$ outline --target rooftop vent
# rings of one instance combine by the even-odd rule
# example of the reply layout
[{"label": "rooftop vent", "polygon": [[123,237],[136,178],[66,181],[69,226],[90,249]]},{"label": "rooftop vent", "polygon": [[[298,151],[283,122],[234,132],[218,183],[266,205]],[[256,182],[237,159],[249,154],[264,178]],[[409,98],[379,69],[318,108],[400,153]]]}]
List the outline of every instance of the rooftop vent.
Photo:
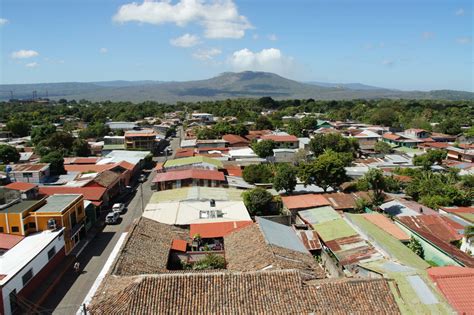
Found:
[{"label": "rooftop vent", "polygon": [[211,199],[210,202],[210,207],[215,207],[216,205],[216,201],[213,199]]}]

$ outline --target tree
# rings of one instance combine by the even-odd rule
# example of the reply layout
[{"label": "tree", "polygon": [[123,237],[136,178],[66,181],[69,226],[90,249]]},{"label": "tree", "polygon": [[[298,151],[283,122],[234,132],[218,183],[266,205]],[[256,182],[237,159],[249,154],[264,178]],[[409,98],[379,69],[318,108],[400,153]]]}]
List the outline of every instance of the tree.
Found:
[{"label": "tree", "polygon": [[266,215],[272,213],[271,208],[271,204],[274,197],[268,191],[262,188],[254,188],[254,189],[246,191],[242,194],[244,203],[248,210],[251,216],[260,215]]},{"label": "tree", "polygon": [[97,122],[87,125],[89,126],[85,129],[80,131],[79,136],[84,139],[95,138],[99,138],[104,136],[110,133],[110,127],[102,122],[98,121]]},{"label": "tree", "polygon": [[64,159],[61,153],[56,151],[53,151],[42,157],[40,161],[42,163],[50,163],[50,171],[51,175],[58,175],[65,174],[66,172],[64,168]]},{"label": "tree", "polygon": [[345,138],[341,135],[337,133],[331,133],[327,134],[317,134],[310,140],[309,147],[316,157],[324,153],[325,150],[329,149],[335,152],[340,153],[350,153],[354,155],[358,149],[358,144],[356,139],[349,138]]},{"label": "tree", "polygon": [[265,116],[259,116],[256,121],[255,126],[256,130],[273,130],[274,127],[272,122]]},{"label": "tree", "polygon": [[54,150],[58,150],[66,152],[70,152],[73,146],[74,140],[75,140],[73,136],[69,133],[61,131],[59,131],[52,134],[48,137],[47,142],[46,142],[48,147]]},{"label": "tree", "polygon": [[366,208],[370,208],[369,209],[373,206],[371,202],[368,200],[364,198],[357,198],[355,201],[355,206],[354,211],[357,213],[365,213]]},{"label": "tree", "polygon": [[382,141],[378,141],[374,146],[374,150],[379,153],[388,154],[392,151],[392,147],[387,143]]},{"label": "tree", "polygon": [[293,135],[297,137],[303,137],[304,135],[303,131],[303,127],[301,123],[299,121],[295,120],[291,120],[288,124],[287,128],[287,132],[291,135]]},{"label": "tree", "polygon": [[262,140],[257,142],[252,145],[252,148],[257,155],[261,158],[266,158],[270,156],[273,156],[273,150],[276,146],[276,143],[272,140]]},{"label": "tree", "polygon": [[408,245],[407,246],[417,255],[423,259],[424,259],[424,250],[420,242],[412,236]]},{"label": "tree", "polygon": [[3,164],[16,163],[20,159],[20,155],[15,147],[8,145],[2,145],[4,144],[0,145],[0,162]]},{"label": "tree", "polygon": [[443,160],[446,158],[447,154],[448,153],[444,150],[438,149],[433,149],[422,155],[416,156],[414,156],[413,161],[414,165],[419,166],[420,166],[425,170],[429,170],[432,165],[436,164],[441,165]]},{"label": "tree", "polygon": [[46,124],[39,126],[32,129],[31,134],[31,139],[33,143],[33,144],[37,145],[40,141],[45,140],[51,135],[56,132],[56,127],[52,124]]},{"label": "tree", "polygon": [[289,164],[281,164],[277,166],[275,177],[274,175],[273,180],[273,187],[276,191],[285,190],[286,193],[292,193],[296,187],[297,181],[296,177],[297,171],[295,167]]},{"label": "tree", "polygon": [[72,154],[76,156],[86,157],[90,155],[90,151],[88,143],[85,140],[81,139],[75,139],[72,146]]},{"label": "tree", "polygon": [[344,160],[343,162],[335,151],[328,150],[316,158],[316,160],[310,163],[302,163],[299,168],[298,173],[298,177],[306,184],[304,185],[314,184],[322,188],[326,192],[329,187],[335,189],[341,184],[346,181],[347,178],[344,166]]},{"label": "tree", "polygon": [[6,125],[7,129],[13,133],[15,135],[20,137],[24,137],[28,135],[30,131],[31,127],[30,123],[29,123],[25,120],[15,119],[11,119]]},{"label": "tree", "polygon": [[199,128],[196,134],[197,138],[197,139],[201,140],[216,139],[218,136],[215,130],[211,128],[203,127],[204,128]]},{"label": "tree", "polygon": [[270,183],[272,180],[273,175],[272,171],[269,166],[270,165],[264,164],[253,164],[245,167],[243,171],[243,179],[247,182],[251,184],[258,183]]},{"label": "tree", "polygon": [[383,173],[380,169],[372,168],[364,175],[365,181],[367,182],[369,190],[372,190],[372,202],[376,207],[383,203],[384,199],[384,191],[387,187],[385,179]]}]

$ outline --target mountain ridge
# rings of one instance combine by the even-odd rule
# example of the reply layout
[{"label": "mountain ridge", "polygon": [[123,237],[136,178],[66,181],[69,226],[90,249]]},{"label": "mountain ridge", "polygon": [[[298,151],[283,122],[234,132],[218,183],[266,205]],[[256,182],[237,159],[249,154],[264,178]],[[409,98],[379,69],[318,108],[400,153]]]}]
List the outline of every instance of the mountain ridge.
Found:
[{"label": "mountain ridge", "polygon": [[76,82],[0,85],[0,100],[9,100],[11,90],[14,98],[28,98],[32,97],[32,91],[36,90],[38,97],[49,97],[53,99],[65,98],[70,99],[87,99],[93,101],[102,101],[106,100],[140,102],[150,100],[166,103],[175,103],[179,101],[207,101],[231,98],[249,98],[270,96],[276,99],[309,98],[325,100],[354,99],[400,98],[407,99],[425,99],[474,100],[474,93],[462,91],[446,90],[422,91],[404,91],[375,87],[359,83],[339,84],[341,83],[301,82],[285,78],[274,73],[264,72],[245,71],[243,72],[225,72],[207,79],[188,81],[156,81],[152,80],[134,81],[121,80],[96,82]]}]

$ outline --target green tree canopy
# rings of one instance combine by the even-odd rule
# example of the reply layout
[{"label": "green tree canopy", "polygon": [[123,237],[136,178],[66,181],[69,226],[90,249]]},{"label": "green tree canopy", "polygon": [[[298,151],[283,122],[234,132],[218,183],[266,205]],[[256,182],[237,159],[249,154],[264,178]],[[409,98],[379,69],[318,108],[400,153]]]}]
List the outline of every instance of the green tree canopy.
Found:
[{"label": "green tree canopy", "polygon": [[446,158],[447,154],[448,153],[444,150],[438,149],[433,149],[422,155],[416,156],[413,159],[414,165],[419,166],[426,170],[429,170],[432,165],[436,164],[441,165],[443,160]]},{"label": "green tree canopy", "polygon": [[273,149],[276,148],[276,143],[272,140],[263,140],[253,143],[252,148],[255,153],[261,158],[266,158],[270,156],[273,156]]},{"label": "green tree canopy", "polygon": [[272,122],[265,116],[259,116],[256,121],[255,125],[255,129],[258,130],[273,130],[274,127]]},{"label": "green tree canopy", "polygon": [[245,167],[243,171],[243,179],[247,182],[251,184],[258,183],[268,183],[272,182],[273,173],[269,165],[267,164],[253,164]]},{"label": "green tree canopy", "polygon": [[19,161],[20,157],[20,155],[16,148],[12,146],[8,145],[1,144],[0,147],[0,160],[2,164],[4,164],[15,163]]},{"label": "green tree canopy", "polygon": [[329,187],[335,189],[347,179],[346,173],[344,167],[345,166],[344,162],[336,152],[328,150],[317,157],[313,162],[300,164],[298,171],[298,177],[307,185],[314,184],[322,188],[326,192]]},{"label": "green tree canopy", "polygon": [[384,154],[388,154],[392,152],[392,148],[388,143],[381,141],[379,141],[375,143],[374,148],[375,151]]},{"label": "green tree canopy", "polygon": [[8,121],[6,125],[7,129],[17,136],[22,137],[28,136],[29,133],[31,129],[31,124],[26,121],[27,120],[17,119],[13,119],[9,121]]},{"label": "green tree canopy", "polygon": [[340,153],[349,153],[353,155],[356,153],[359,147],[356,139],[346,138],[341,135],[337,133],[331,133],[327,134],[317,134],[310,140],[309,147],[316,157],[323,154],[325,150],[329,149],[335,152]]},{"label": "green tree canopy", "polygon": [[42,157],[40,161],[42,163],[50,163],[50,171],[51,175],[58,175],[65,174],[66,172],[64,168],[64,159],[61,153],[56,151],[53,151]]},{"label": "green tree canopy", "polygon": [[247,208],[251,216],[260,215],[265,215],[272,214],[271,204],[274,197],[266,190],[262,188],[254,188],[254,189],[246,191],[242,194],[244,203]]},{"label": "green tree canopy", "polygon": [[33,143],[34,144],[38,144],[40,141],[45,140],[51,135],[56,132],[56,127],[52,124],[48,123],[48,124],[41,125],[37,127],[34,127],[31,132],[31,139]]},{"label": "green tree canopy", "polygon": [[296,175],[298,170],[293,166],[289,164],[279,164],[276,169],[276,173],[273,179],[273,187],[276,191],[285,190],[286,193],[292,193],[296,187],[297,181]]}]

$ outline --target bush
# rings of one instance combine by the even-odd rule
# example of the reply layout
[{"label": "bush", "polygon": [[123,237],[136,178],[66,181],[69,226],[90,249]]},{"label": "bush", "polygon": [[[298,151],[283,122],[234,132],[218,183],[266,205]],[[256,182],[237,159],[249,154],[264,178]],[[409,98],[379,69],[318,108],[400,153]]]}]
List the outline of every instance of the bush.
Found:
[{"label": "bush", "polygon": [[251,184],[258,183],[271,183],[272,181],[273,173],[269,165],[265,164],[256,164],[254,165],[250,165],[245,167],[243,171],[243,179],[247,182]]},{"label": "bush", "polygon": [[251,216],[260,215],[267,215],[272,214],[272,209],[271,211],[273,196],[268,191],[262,188],[256,188],[247,191],[242,194],[244,203],[247,208]]},{"label": "bush", "polygon": [[183,269],[188,270],[204,270],[221,269],[225,269],[225,260],[223,256],[217,255],[212,253],[208,253],[204,258],[192,264],[183,263]]}]

